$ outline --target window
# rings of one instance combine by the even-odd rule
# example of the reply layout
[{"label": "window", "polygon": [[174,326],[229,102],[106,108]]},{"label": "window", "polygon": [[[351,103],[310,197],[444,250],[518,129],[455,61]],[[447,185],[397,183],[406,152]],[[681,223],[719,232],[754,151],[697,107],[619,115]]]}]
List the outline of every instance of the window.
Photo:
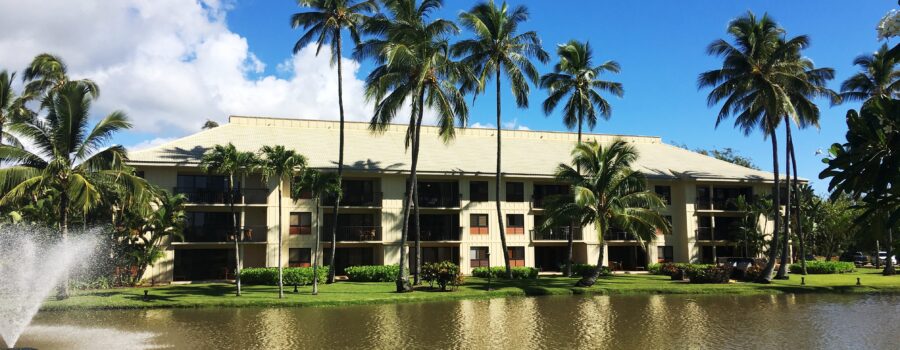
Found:
[{"label": "window", "polygon": [[671,186],[655,186],[655,191],[657,195],[661,198],[666,205],[670,205],[671,203]]},{"label": "window", "polygon": [[488,181],[470,181],[470,201],[477,202],[485,202],[489,200],[489,196]]},{"label": "window", "polygon": [[673,262],[674,258],[674,253],[673,246],[658,246],[658,263],[666,263]]},{"label": "window", "polygon": [[525,266],[525,247],[508,247],[508,253],[510,261],[510,266],[515,267]]},{"label": "window", "polygon": [[135,171],[134,174],[136,177],[145,178],[145,172],[143,171]]},{"label": "window", "polygon": [[[297,199],[312,199],[312,193],[310,190],[306,189],[301,189],[298,195]],[[295,176],[294,181],[290,181],[289,187],[290,187],[289,191],[291,191],[289,193],[292,197],[295,190],[295,186],[299,186],[301,179],[300,177],[296,177]]]},{"label": "window", "polygon": [[711,209],[711,204],[710,191],[709,187],[704,187],[698,186],[696,189],[696,201],[697,209],[706,210]]},{"label": "window", "polygon": [[524,214],[507,214],[506,217],[507,222],[506,231],[507,234],[524,234]]},{"label": "window", "polygon": [[524,183],[520,182],[506,182],[506,202],[524,202]]},{"label": "window", "polygon": [[489,233],[488,220],[488,214],[470,214],[470,234],[477,234],[481,235]]},{"label": "window", "polygon": [[297,234],[307,235],[311,234],[311,212],[291,212],[290,215],[290,223],[289,234],[292,235],[299,235]]},{"label": "window", "polygon": [[289,248],[289,260],[288,267],[311,267],[311,248]]},{"label": "window", "polygon": [[[669,230],[668,234],[670,234],[674,231],[673,222],[672,216],[668,215],[663,216],[664,219],[668,225],[670,230]],[[659,235],[663,234],[663,232],[657,229],[656,234]]]},{"label": "window", "polygon": [[489,251],[487,247],[471,247],[469,255],[470,255],[470,267],[489,267],[490,264],[488,256]]}]

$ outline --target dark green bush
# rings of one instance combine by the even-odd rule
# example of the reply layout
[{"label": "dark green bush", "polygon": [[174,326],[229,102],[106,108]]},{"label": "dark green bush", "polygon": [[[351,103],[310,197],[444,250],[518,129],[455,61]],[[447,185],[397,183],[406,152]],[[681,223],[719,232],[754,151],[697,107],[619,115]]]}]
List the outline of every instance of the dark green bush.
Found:
[{"label": "dark green bush", "polygon": [[434,288],[434,283],[437,283],[442,291],[446,291],[448,285],[455,287],[458,287],[463,281],[462,276],[459,271],[459,267],[454,263],[446,261],[435,263],[427,263],[423,265],[421,271],[423,280],[429,283],[430,287]]},{"label": "dark green bush", "polygon": [[714,265],[708,264],[701,264],[679,263],[664,263],[662,264],[657,264],[658,266],[651,266],[650,271],[655,274],[670,276],[679,275],[682,270],[688,273],[692,271],[705,269]]},{"label": "dark green bush", "polygon": [[[596,265],[586,264],[573,264],[572,271],[573,275],[578,276],[584,276],[587,274],[592,274],[596,267]],[[609,267],[603,266],[601,270],[600,276],[611,276],[612,272]]]},{"label": "dark green bush", "polygon": [[[241,270],[241,282],[250,285],[278,285],[278,268],[246,268]],[[301,285],[299,286],[312,284],[313,280],[313,267],[290,267],[283,269],[283,284],[286,286]],[[328,273],[328,267],[319,267],[318,271],[318,277],[319,283],[325,283]]]},{"label": "dark green bush", "polygon": [[[850,262],[832,261],[807,261],[807,273],[812,274],[834,274],[854,272],[855,268],[854,263]],[[790,273],[802,273],[802,266],[798,263],[790,264]]]},{"label": "dark green bush", "polygon": [[701,267],[693,266],[685,270],[687,275],[690,279],[690,283],[700,284],[723,283],[728,283],[730,279],[730,269],[726,267],[714,266]]},{"label": "dark green bush", "polygon": [[369,265],[365,266],[353,266],[345,268],[345,271],[350,281],[361,282],[392,282],[397,279],[399,272],[399,265]]},{"label": "dark green bush", "polygon": [[[489,267],[491,268],[483,267],[478,267],[473,269],[472,274],[474,277],[487,278],[489,274],[491,278],[502,279],[506,279],[506,272],[505,267],[501,266]],[[512,267],[511,270],[514,279],[536,279],[538,275],[538,269],[531,267]]]}]

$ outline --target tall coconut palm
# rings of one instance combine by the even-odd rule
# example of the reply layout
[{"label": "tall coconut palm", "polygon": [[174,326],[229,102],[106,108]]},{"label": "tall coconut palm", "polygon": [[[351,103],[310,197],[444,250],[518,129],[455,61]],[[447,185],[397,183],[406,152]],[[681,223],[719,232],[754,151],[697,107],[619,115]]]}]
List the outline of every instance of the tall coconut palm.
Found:
[{"label": "tall coconut palm", "polygon": [[270,178],[277,179],[278,217],[278,276],[279,298],[284,298],[283,289],[282,238],[283,234],[282,227],[282,211],[283,183],[292,179],[295,172],[303,169],[306,165],[306,158],[293,150],[289,150],[281,145],[275,146],[263,146],[260,150],[261,157],[259,163],[259,168],[265,182]]},{"label": "tall coconut palm", "polygon": [[[77,82],[68,82],[49,93],[42,103],[48,114],[39,120],[21,121],[9,125],[11,133],[25,139],[32,147],[28,149],[13,145],[0,145],[0,160],[14,165],[0,169],[0,188],[3,192],[0,205],[33,200],[32,194],[49,192],[54,193],[57,217],[61,238],[67,239],[69,231],[68,226],[70,213],[88,213],[103,200],[99,186],[104,183],[115,183],[135,197],[147,195],[148,184],[142,178],[132,175],[125,164],[127,154],[124,147],[117,145],[106,147],[107,143],[115,133],[132,127],[126,114],[118,110],[104,117],[91,128],[88,123],[93,99],[89,88]],[[65,277],[58,295],[64,298],[68,296],[68,281]]]},{"label": "tall coconut palm", "polygon": [[[336,197],[340,196],[341,190],[341,185],[336,173],[326,172],[321,172],[315,169],[305,168],[299,177],[293,177],[294,186],[291,186],[292,191],[290,196],[296,201],[303,197],[304,192],[310,193],[316,208],[316,236],[315,245],[312,250],[313,276],[313,295],[318,295],[318,267],[320,263],[318,259],[321,236],[321,226],[322,218],[320,214],[321,200],[324,197]],[[332,264],[329,269],[335,269]],[[334,240],[331,245],[334,246]]]},{"label": "tall coconut palm", "polygon": [[5,69],[0,72],[0,144],[4,143],[4,139],[11,140],[15,138],[6,138],[6,132],[5,127],[7,123],[11,122],[10,109],[12,108],[13,102],[16,98],[15,92],[13,91],[12,82],[15,78],[15,72],[9,74]]},{"label": "tall coconut palm", "polygon": [[876,53],[860,55],[854,59],[853,64],[859,66],[860,71],[841,83],[841,97],[848,101],[864,101],[873,97],[900,98],[900,71],[895,70],[898,63],[896,56],[891,54],[887,44],[883,44]]},{"label": "tall coconut palm", "polygon": [[23,76],[23,80],[26,84],[21,98],[27,101],[43,98],[51,91],[59,89],[63,86],[71,81],[82,85],[95,99],[99,97],[99,88],[96,83],[89,79],[72,80],[69,76],[67,66],[61,57],[47,53],[43,53],[34,57],[32,61],[25,70]]},{"label": "tall coconut palm", "polygon": [[[559,61],[554,68],[554,72],[543,75],[540,84],[542,88],[549,90],[549,95],[543,104],[543,109],[546,115],[550,115],[562,100],[566,99],[564,110],[563,121],[566,126],[570,130],[577,127],[577,142],[581,144],[582,134],[582,128],[585,121],[591,130],[595,127],[598,115],[607,120],[612,115],[612,108],[600,92],[606,92],[621,97],[624,93],[621,83],[601,80],[600,75],[605,72],[619,73],[620,65],[614,61],[607,61],[600,65],[594,66],[592,60],[593,53],[590,44],[573,40],[558,46],[557,50]],[[573,236],[569,234],[567,245],[567,262],[565,274],[571,275]]]},{"label": "tall coconut palm", "polygon": [[[203,154],[200,165],[203,170],[208,173],[228,176],[227,187],[227,199],[231,214],[232,232],[234,243],[236,265],[234,274],[236,282],[236,296],[241,296],[241,288],[240,271],[242,264],[240,250],[240,245],[243,235],[242,229],[238,227],[235,208],[235,195],[243,196],[244,177],[258,167],[259,160],[254,152],[239,151],[231,142],[226,145],[216,145]],[[239,189],[235,185],[235,181],[239,181]],[[241,214],[245,208],[241,206]]]},{"label": "tall coconut palm", "polygon": [[533,31],[520,32],[520,25],[528,20],[529,14],[527,8],[521,5],[510,9],[505,1],[499,8],[493,0],[474,5],[468,12],[461,13],[459,17],[460,23],[473,32],[474,38],[461,41],[453,45],[453,55],[462,57],[462,62],[472,68],[477,80],[471,87],[477,94],[484,91],[489,80],[493,79],[495,83],[496,103],[496,151],[495,200],[498,225],[507,277],[512,278],[501,207],[500,190],[502,186],[502,154],[501,75],[505,75],[509,82],[511,91],[519,108],[527,108],[530,89],[529,82],[536,85],[540,76],[531,59],[536,59],[543,63],[548,62],[548,55],[543,49],[537,33]]},{"label": "tall coconut palm", "polygon": [[[368,99],[376,101],[374,114],[369,128],[376,132],[385,131],[402,107],[409,106],[411,111],[405,146],[412,149],[409,175],[403,212],[400,263],[397,285],[397,292],[409,291],[410,287],[406,273],[406,248],[409,230],[410,206],[415,202],[420,134],[425,107],[436,111],[439,134],[445,143],[455,138],[455,125],[466,125],[469,110],[457,84],[469,78],[470,72],[465,66],[451,59],[448,37],[458,33],[458,28],[450,21],[442,19],[430,20],[430,14],[441,6],[442,2],[438,0],[426,0],[419,3],[415,0],[387,0],[384,6],[390,16],[378,16],[367,24],[367,29],[378,37],[359,46],[355,55],[360,58],[373,58],[379,65],[367,76],[366,93]],[[420,222],[416,214],[416,223]]]},{"label": "tall coconut palm", "polygon": [[731,115],[735,116],[735,126],[748,135],[759,129],[766,138],[771,138],[773,161],[774,182],[773,197],[776,204],[773,208],[775,225],[770,243],[769,256],[760,281],[771,282],[775,262],[778,257],[779,231],[781,227],[779,208],[781,201],[777,138],[775,132],[784,115],[795,115],[790,95],[783,86],[787,76],[796,76],[798,70],[795,64],[784,64],[794,56],[798,42],[807,39],[801,36],[785,41],[780,39],[785,32],[767,15],[757,18],[751,11],[747,14],[731,21],[727,30],[734,41],[734,45],[722,39],[714,40],[707,49],[708,54],[723,57],[722,68],[701,73],[697,80],[700,88],[713,87],[706,100],[710,107],[722,102],[716,121],[716,127]]},{"label": "tall coconut palm", "polygon": [[[317,46],[316,55],[318,55],[324,45],[329,44],[331,51],[331,63],[337,65],[339,122],[338,172],[339,179],[343,176],[344,136],[345,118],[343,100],[342,67],[342,32],[346,29],[349,33],[351,38],[356,44],[360,44],[360,27],[370,18],[370,14],[378,10],[377,3],[373,0],[358,1],[354,0],[300,0],[301,5],[313,9],[313,11],[294,14],[291,18],[291,24],[292,28],[302,27],[306,32],[297,41],[294,47],[294,53],[298,52],[309,44],[315,42]],[[338,221],[340,198],[337,197],[333,207],[334,222]],[[333,283],[335,270],[331,268],[327,283]],[[331,262],[332,266],[335,255],[335,245],[332,244]],[[336,237],[337,225],[333,225],[332,237]]]},{"label": "tall coconut palm", "polygon": [[571,164],[560,163],[555,172],[556,179],[561,182],[572,184],[572,201],[556,206],[549,217],[551,221],[559,217],[577,217],[582,227],[593,224],[599,241],[600,251],[596,268],[592,274],[584,276],[575,286],[592,286],[602,271],[604,242],[603,235],[613,227],[619,228],[637,238],[643,248],[654,238],[657,232],[669,233],[671,229],[668,221],[659,214],[659,209],[664,206],[663,201],[652,191],[647,190],[646,178],[642,173],[632,170],[632,166],[639,156],[635,148],[620,138],[605,146],[594,140],[576,145],[572,152]]}]

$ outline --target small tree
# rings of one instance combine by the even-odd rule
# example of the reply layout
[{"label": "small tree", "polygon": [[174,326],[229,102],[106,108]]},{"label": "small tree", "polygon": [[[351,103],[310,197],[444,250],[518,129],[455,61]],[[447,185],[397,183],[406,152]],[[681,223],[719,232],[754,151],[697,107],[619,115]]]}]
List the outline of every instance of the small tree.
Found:
[{"label": "small tree", "polygon": [[[337,173],[323,172],[314,169],[306,168],[299,177],[293,178],[293,186],[291,186],[291,198],[296,201],[304,197],[304,193],[308,193],[315,205],[316,211],[316,233],[315,246],[313,249],[313,295],[318,295],[318,270],[319,262],[318,258],[321,236],[321,218],[320,211],[322,198],[332,196],[339,197],[341,194],[341,186],[340,179]],[[331,244],[333,246],[337,243],[332,240]],[[333,270],[333,265],[329,267]]]}]

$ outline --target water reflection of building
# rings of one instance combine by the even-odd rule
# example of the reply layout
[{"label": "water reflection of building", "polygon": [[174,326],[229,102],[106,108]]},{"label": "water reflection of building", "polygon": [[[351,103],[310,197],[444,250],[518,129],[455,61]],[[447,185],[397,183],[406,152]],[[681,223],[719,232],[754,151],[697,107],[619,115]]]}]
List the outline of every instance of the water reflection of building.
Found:
[{"label": "water reflection of building", "polygon": [[[631,236],[615,229],[607,233],[602,246],[591,227],[540,228],[548,198],[568,191],[567,185],[555,183],[552,174],[558,163],[567,161],[577,136],[559,132],[509,131],[504,134],[504,178],[500,196],[512,265],[534,266],[545,271],[558,270],[565,257],[566,238],[573,236],[575,261],[594,264],[602,249],[606,265],[625,270],[644,269],[649,262],[711,260],[714,245],[718,256],[740,256],[741,250],[732,248],[736,240],[735,219],[739,214],[729,201],[739,195],[764,195],[770,192],[772,174],[734,165],[663,143],[659,137],[621,136],[641,153],[635,168],[648,176],[650,187],[668,203],[661,212],[672,221],[673,234],[657,236],[645,252]],[[245,267],[276,266],[280,248],[284,266],[309,266],[315,253],[324,258],[332,244],[337,245],[336,270],[354,265],[398,263],[400,251],[400,218],[409,163],[402,146],[406,126],[393,125],[382,135],[372,135],[364,122],[346,124],[345,176],[340,218],[334,221],[326,204],[320,218],[308,196],[295,202],[289,198],[290,185],[277,194],[275,180],[263,181],[259,175],[249,175],[235,184],[243,260]],[[226,176],[204,174],[197,165],[202,153],[216,144],[234,143],[240,151],[256,151],[263,145],[284,145],[306,155],[312,168],[335,169],[337,135],[335,122],[231,116],[230,123],[158,146],[130,153],[130,161],[149,182],[186,196],[190,204],[184,242],[172,242],[164,258],[144,276],[158,281],[232,278],[234,258]],[[444,145],[438,138],[434,127],[424,127],[420,163],[419,202],[421,209],[422,260],[427,261],[451,260],[458,263],[466,273],[474,266],[503,265],[494,200],[494,130],[468,129],[460,132],[454,142]],[[337,228],[337,241],[314,246],[317,224],[326,229]],[[276,232],[278,196],[284,204],[281,232]],[[617,135],[585,135],[584,139],[611,142]],[[283,247],[276,246],[278,235],[283,236]]]}]

